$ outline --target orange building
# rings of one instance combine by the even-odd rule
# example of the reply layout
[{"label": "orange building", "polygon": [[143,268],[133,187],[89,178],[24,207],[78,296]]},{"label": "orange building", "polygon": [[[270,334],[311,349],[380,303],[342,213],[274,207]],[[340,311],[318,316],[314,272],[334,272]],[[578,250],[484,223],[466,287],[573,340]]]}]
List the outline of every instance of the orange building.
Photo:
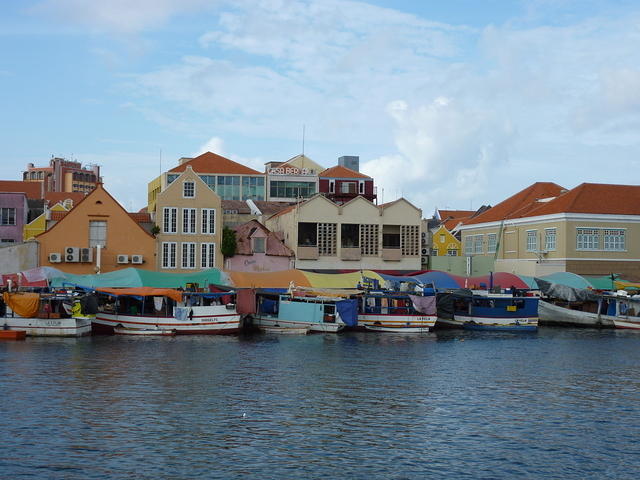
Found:
[{"label": "orange building", "polygon": [[50,229],[36,237],[40,245],[40,265],[54,267],[69,273],[80,274],[104,273],[128,267],[133,267],[152,270],[155,268],[155,238],[142,227],[104,188],[101,183],[54,225]]}]

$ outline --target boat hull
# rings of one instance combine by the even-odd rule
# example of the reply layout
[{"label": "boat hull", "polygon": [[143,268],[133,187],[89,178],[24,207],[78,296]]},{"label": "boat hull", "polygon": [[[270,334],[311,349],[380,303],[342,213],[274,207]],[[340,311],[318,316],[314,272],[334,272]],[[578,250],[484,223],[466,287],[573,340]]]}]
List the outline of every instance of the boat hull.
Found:
[{"label": "boat hull", "polygon": [[463,316],[456,314],[453,318],[460,322],[463,328],[469,330],[482,330],[505,331],[536,331],[538,326],[538,317],[507,317],[503,318],[493,317],[467,316]]},{"label": "boat hull", "polygon": [[314,323],[296,320],[292,320],[284,319],[272,316],[258,314],[253,316],[253,325],[259,328],[266,328],[275,327],[296,329],[307,328],[312,332],[331,333],[336,333],[342,330],[346,326],[342,323]]},{"label": "boat hull", "polygon": [[142,330],[152,330],[173,331],[177,334],[230,334],[237,333],[240,328],[240,314],[232,313],[205,315],[193,315],[192,319],[179,320],[174,317],[156,316],[130,315],[103,313],[98,313],[94,321],[94,327],[98,332],[107,333],[114,333],[114,327]]},{"label": "boat hull", "polygon": [[358,325],[372,331],[395,333],[424,333],[433,330],[438,317],[430,315],[402,315],[368,314],[358,314]]},{"label": "boat hull", "polygon": [[114,327],[114,333],[117,335],[144,336],[173,336],[177,333],[173,330],[155,329],[140,329],[128,328]]},{"label": "boat hull", "polygon": [[78,337],[92,334],[92,317],[49,318],[27,318],[15,316],[0,318],[0,327],[10,330],[25,331],[27,336],[44,336],[67,337]]},{"label": "boat hull", "polygon": [[548,325],[566,325],[587,327],[610,328],[614,327],[613,317],[596,313],[572,309],[556,305],[552,303],[543,300],[539,300],[538,310],[540,323]]}]

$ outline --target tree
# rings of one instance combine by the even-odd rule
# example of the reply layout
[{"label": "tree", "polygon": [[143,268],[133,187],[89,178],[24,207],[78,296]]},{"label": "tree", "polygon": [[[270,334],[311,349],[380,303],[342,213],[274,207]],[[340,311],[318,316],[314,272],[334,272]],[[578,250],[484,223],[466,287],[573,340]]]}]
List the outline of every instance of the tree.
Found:
[{"label": "tree", "polygon": [[236,251],[237,243],[235,230],[228,227],[224,227],[223,230],[222,240],[221,247],[221,252],[225,258],[234,256]]}]

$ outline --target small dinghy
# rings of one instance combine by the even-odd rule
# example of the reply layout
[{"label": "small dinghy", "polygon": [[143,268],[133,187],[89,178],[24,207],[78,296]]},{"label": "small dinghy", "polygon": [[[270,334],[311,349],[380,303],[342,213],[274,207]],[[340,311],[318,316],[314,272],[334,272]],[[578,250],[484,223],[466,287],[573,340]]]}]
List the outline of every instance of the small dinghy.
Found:
[{"label": "small dinghy", "polygon": [[297,327],[268,326],[267,326],[260,326],[259,329],[265,333],[274,334],[284,334],[303,335],[308,334],[311,329],[311,326]]}]

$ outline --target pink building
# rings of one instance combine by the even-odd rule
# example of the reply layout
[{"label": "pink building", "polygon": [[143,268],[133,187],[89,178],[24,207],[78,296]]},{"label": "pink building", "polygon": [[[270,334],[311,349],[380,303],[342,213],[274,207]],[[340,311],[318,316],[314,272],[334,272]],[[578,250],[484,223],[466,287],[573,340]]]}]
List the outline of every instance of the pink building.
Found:
[{"label": "pink building", "polygon": [[294,268],[295,260],[294,252],[285,245],[282,240],[276,233],[269,231],[266,227],[256,220],[252,220],[234,228],[236,235],[237,246],[235,256],[225,259],[225,268],[230,271],[255,272],[269,272],[285,270]]}]

